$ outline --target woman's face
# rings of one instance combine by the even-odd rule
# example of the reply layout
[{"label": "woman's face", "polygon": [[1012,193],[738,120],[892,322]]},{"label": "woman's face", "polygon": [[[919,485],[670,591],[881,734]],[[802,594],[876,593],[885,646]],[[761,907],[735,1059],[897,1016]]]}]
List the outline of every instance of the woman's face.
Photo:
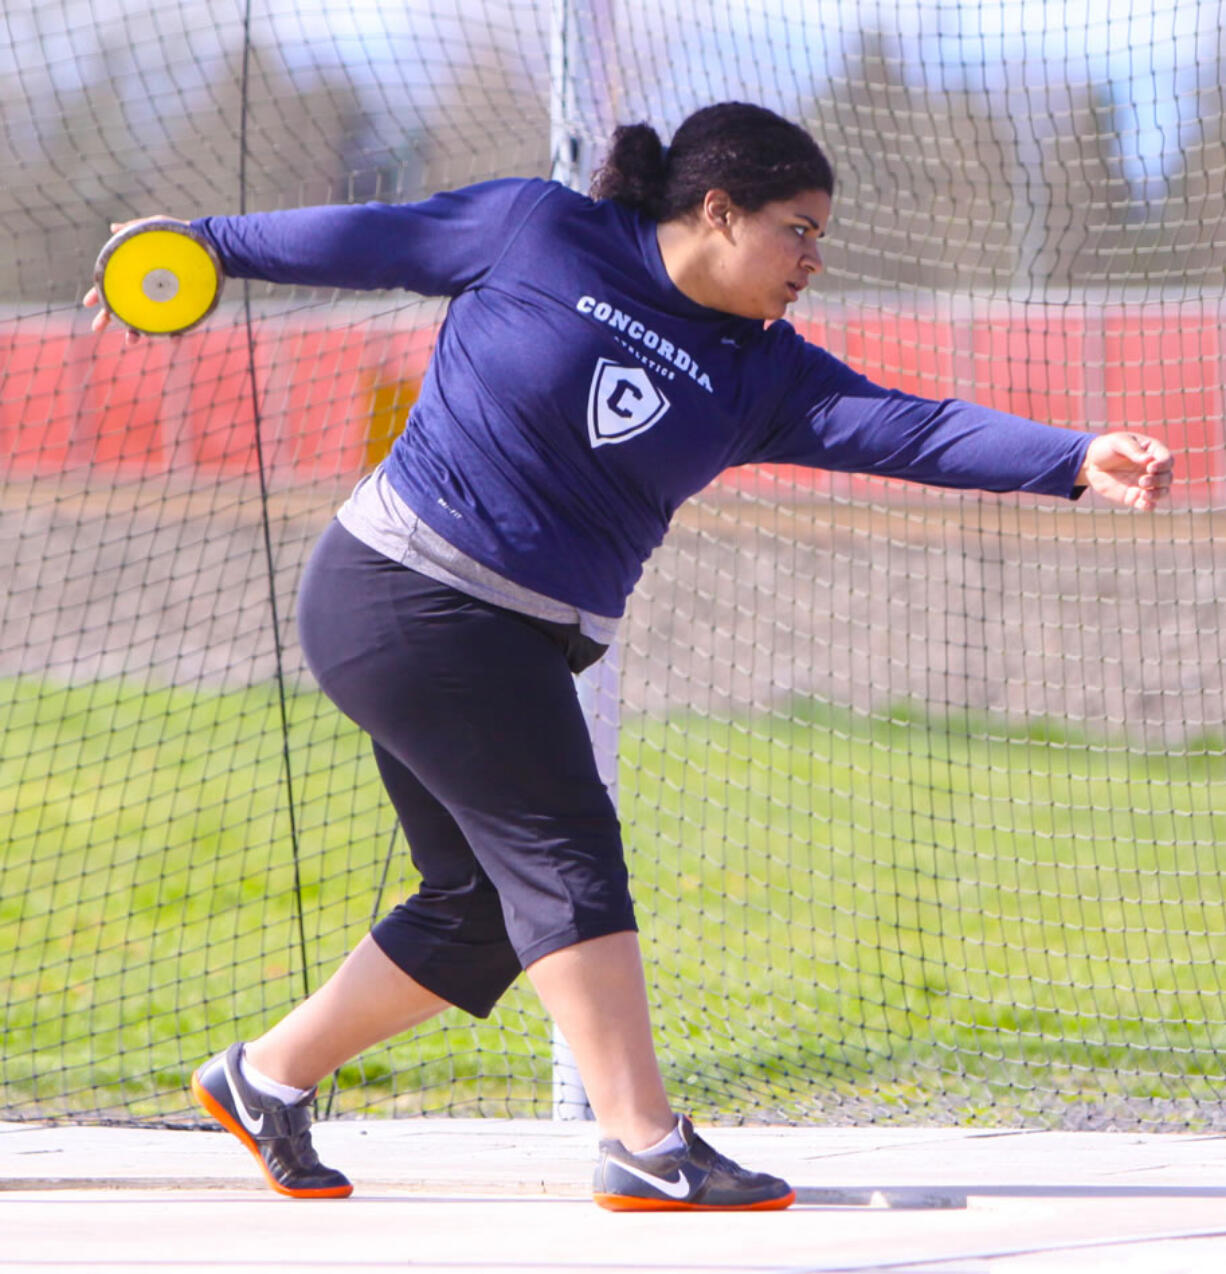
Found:
[{"label": "woman's face", "polygon": [[720,191],[710,191],[702,213],[715,233],[715,250],[708,259],[712,295],[719,298],[714,307],[742,317],[766,320],[780,319],[806,286],[810,278],[823,268],[817,241],[824,236],[831,213],[832,199],[825,191],[805,191],[786,199],[772,202],[753,212],[742,211]]}]

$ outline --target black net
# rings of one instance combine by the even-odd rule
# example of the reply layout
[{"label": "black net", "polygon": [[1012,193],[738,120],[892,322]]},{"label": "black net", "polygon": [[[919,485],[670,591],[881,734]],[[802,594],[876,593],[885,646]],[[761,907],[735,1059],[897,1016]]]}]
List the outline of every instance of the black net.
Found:
[{"label": "black net", "polygon": [[[930,1120],[1151,1128],[1220,1125],[1226,763],[1216,509],[1221,505],[1224,122],[1221,5],[1134,3],[1123,17],[998,0],[960,6],[645,2],[176,4],[9,4],[0,45],[0,223],[11,247],[0,264],[0,419],[2,814],[0,826],[0,1116],[194,1121],[186,1077],[212,1051],[259,1032],[324,979],[376,915],[413,889],[408,859],[364,741],[313,688],[293,628],[297,578],[313,541],[354,481],[385,454],[415,396],[443,310],[405,293],[366,297],[232,283],[208,324],[172,343],[93,336],[78,304],[111,221],[378,199],[401,200],[500,174],[582,176],[615,122],[649,117],[668,131],[692,108],[726,97],[760,101],[807,123],[833,156],[840,181],[823,277],[796,318],[805,333],[881,382],[934,396],[959,395],[1066,426],[1145,428],[1177,454],[1175,499],[1161,516],[962,494],[784,468],[734,471],[684,509],[633,601],[596,725],[619,752],[619,801],[644,934],[659,1041],[676,1105],[707,1118]],[[320,1097],[322,1112],[547,1114],[551,1107],[551,1029],[521,982],[485,1025],[451,1014],[348,1065]]]}]

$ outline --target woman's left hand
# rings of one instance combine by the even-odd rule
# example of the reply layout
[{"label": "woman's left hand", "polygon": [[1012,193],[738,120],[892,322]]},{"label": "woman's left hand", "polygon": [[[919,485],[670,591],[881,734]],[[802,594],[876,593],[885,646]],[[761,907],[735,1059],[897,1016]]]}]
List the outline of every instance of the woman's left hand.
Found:
[{"label": "woman's left hand", "polygon": [[1111,501],[1141,511],[1152,511],[1168,493],[1171,485],[1173,461],[1170,450],[1155,438],[1124,432],[1109,432],[1095,437],[1087,452],[1075,485],[1089,487]]}]

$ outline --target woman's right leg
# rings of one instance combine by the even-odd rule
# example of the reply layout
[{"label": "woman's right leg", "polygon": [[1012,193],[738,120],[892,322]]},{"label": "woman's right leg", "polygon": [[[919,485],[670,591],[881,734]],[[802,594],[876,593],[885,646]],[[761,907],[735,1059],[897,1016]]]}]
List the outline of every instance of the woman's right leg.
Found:
[{"label": "woman's right leg", "polygon": [[[295,1198],[345,1198],[353,1188],[343,1173],[320,1163],[310,1140],[310,1093],[323,1078],[360,1052],[435,1015],[453,1002],[483,1016],[519,971],[519,963],[508,942],[496,891],[482,871],[454,819],[409,770],[376,744],[374,755],[424,881],[418,896],[396,907],[356,948],[324,986],[253,1042],[233,1045],[204,1064],[192,1077],[192,1093],[207,1112],[240,1140],[259,1162],[271,1187]],[[437,989],[429,989],[409,971],[431,970]],[[457,991],[452,995],[438,994],[451,980]]]},{"label": "woman's right leg", "polygon": [[328,981],[263,1035],[246,1046],[245,1057],[262,1075],[295,1088],[311,1089],[346,1062],[367,1049],[424,1022],[451,1005],[413,980],[388,958],[367,933]]},{"label": "woman's right leg", "polygon": [[[386,791],[397,814],[423,884],[417,896],[400,905],[370,933],[366,935],[327,982],[259,1038],[247,1044],[245,1057],[263,1076],[296,1088],[308,1089],[356,1055],[431,1018],[456,1002],[422,984],[409,972],[430,967],[419,953],[419,933],[439,929],[447,935],[447,969],[435,984],[445,988],[454,978],[461,1006],[485,1014],[520,969],[509,946],[495,889],[485,876],[454,819],[407,768],[377,742],[373,752]],[[464,1001],[465,968],[478,970],[482,980],[493,979],[474,1001]]]}]

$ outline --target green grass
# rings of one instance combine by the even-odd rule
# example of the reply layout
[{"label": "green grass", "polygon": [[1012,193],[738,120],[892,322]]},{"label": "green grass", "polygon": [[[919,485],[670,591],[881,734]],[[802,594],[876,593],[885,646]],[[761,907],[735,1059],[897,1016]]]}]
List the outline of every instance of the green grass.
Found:
[{"label": "green grass", "polygon": [[[384,880],[394,823],[362,736],[315,693],[293,697],[289,705],[300,849],[295,865],[285,797],[279,703],[269,688],[218,694],[105,682],[74,688],[49,688],[23,681],[3,684],[4,747],[0,785],[0,999],[4,1011],[3,1106],[46,1111],[97,1109],[99,1113],[182,1114],[185,1080],[199,1060],[234,1038],[252,1036],[318,984],[366,929],[382,887],[383,907],[410,889],[402,840]],[[398,1109],[431,1108],[452,1101],[448,1086],[456,1079],[470,1108],[522,1109],[548,1081],[547,1032],[529,1000],[516,991],[499,1014],[503,1032],[473,1028],[456,1013],[419,1040],[374,1054],[342,1074],[341,1106],[360,1100],[359,1080],[388,1096],[390,1074],[406,1071]],[[497,1045],[494,1075],[477,1090],[478,1042]]]},{"label": "green grass", "polygon": [[[937,720],[903,708],[871,721],[802,701],[770,718],[624,722],[620,804],[670,1084],[681,1105],[699,1112],[834,1118],[954,1117],[989,1122],[1085,1122],[1147,1109],[1152,1123],[1205,1122],[1226,1047],[1221,968],[1226,967],[1226,759],[1215,739],[1161,754],[1061,733],[1047,722],[1022,733],[992,720]],[[66,689],[23,679],[0,683],[4,741],[0,795],[0,989],[5,1040],[0,1105],[11,1113],[78,1111],[182,1118],[184,1079],[200,1058],[234,1038],[256,1032],[321,980],[366,928],[372,912],[412,889],[403,842],[387,862],[393,823],[362,737],[314,692],[288,702],[300,853],[295,864],[285,798],[279,704],[270,688],[225,693],[103,682]],[[549,1100],[548,1030],[529,992],[517,987],[487,1025],[449,1013],[438,1026],[370,1054],[343,1072],[334,1108],[546,1114]]]},{"label": "green grass", "polygon": [[[771,719],[658,723],[624,739],[622,785],[632,787],[633,874],[653,881],[655,964],[665,1035],[685,1037],[700,1013],[720,1023],[716,1040],[695,1039],[687,1066],[700,1093],[704,1074],[735,1064],[766,1105],[885,1116],[893,1105],[967,1117],[1061,1119],[1070,1101],[1106,1110],[1125,1101],[1150,1102],[1180,1122],[1196,1100],[1217,1101],[1226,1033],[1221,970],[1226,951],[1222,874],[1226,858],[1226,761],[1212,741],[1159,755],[1059,735],[1048,723],[1030,732],[1008,732],[998,721],[933,720],[905,711],[871,722],[801,703]],[[698,988],[718,985],[717,974],[732,990],[722,1004]]]}]

